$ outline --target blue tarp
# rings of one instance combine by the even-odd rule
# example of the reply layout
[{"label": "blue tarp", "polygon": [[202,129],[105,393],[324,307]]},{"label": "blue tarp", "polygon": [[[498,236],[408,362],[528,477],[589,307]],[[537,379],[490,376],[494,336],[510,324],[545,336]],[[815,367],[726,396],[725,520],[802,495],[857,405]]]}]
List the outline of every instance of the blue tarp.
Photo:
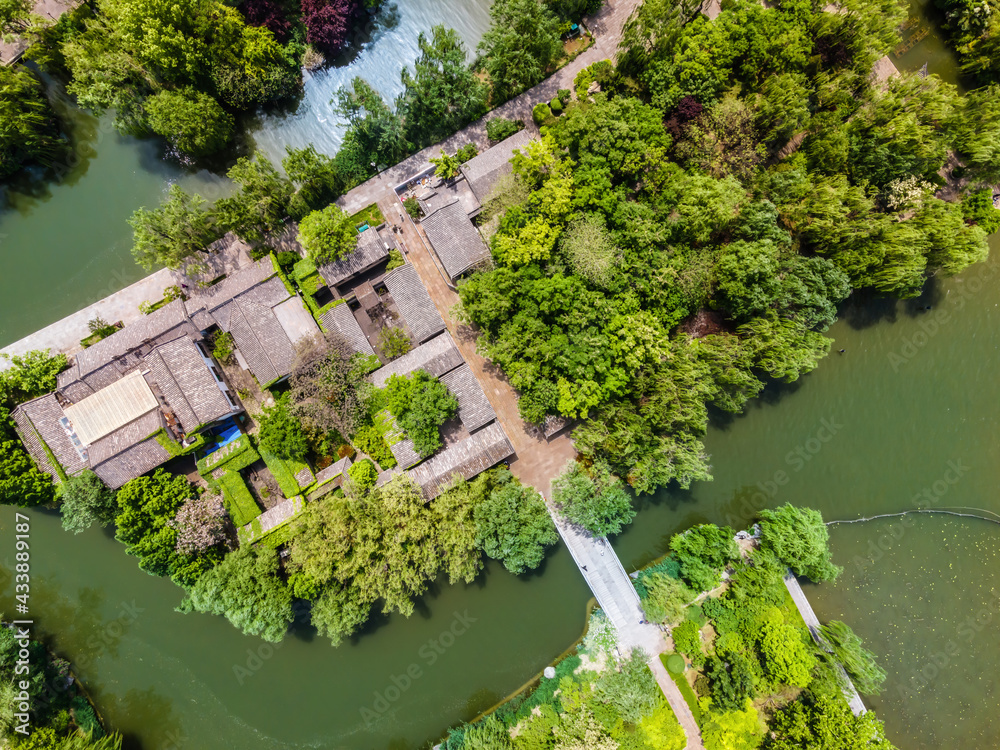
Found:
[{"label": "blue tarp", "polygon": [[231,418],[229,418],[210,431],[210,435],[214,437],[214,440],[209,440],[206,444],[204,451],[204,455],[209,455],[224,446],[239,438],[242,433],[236,422]]}]

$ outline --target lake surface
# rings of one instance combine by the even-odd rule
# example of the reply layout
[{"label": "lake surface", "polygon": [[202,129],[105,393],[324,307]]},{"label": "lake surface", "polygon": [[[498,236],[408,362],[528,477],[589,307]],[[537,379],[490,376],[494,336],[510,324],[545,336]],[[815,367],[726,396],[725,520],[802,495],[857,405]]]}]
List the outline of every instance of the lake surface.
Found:
[{"label": "lake surface", "polygon": [[[56,515],[32,511],[32,614],[92,691],[106,718],[129,736],[129,747],[169,750],[183,748],[418,748],[453,723],[472,717],[532,676],[580,634],[589,593],[562,545],[534,576],[515,578],[494,564],[474,584],[436,587],[412,617],[376,618],[364,634],[336,649],[300,628],[277,649],[237,633],[221,618],[175,613],[181,589],[142,573],[113,538],[96,529],[77,536],[63,533]],[[663,553],[670,535],[702,520],[744,526],[760,508],[791,502],[819,508],[827,519],[847,519],[914,508],[920,503],[1000,513],[1000,449],[994,435],[1000,412],[997,366],[1000,355],[1000,243],[994,238],[992,260],[948,281],[932,282],[922,299],[898,303],[854,299],[830,333],[835,349],[816,372],[789,386],[772,386],[740,418],[719,418],[706,437],[716,479],[685,492],[667,492],[642,500],[640,516],[614,545],[629,570]],[[838,584],[806,588],[821,620],[843,619],[863,637],[890,673],[883,696],[865,699],[886,722],[890,737],[902,750],[1000,746],[1000,720],[996,716],[1000,526],[976,520],[921,516],[831,527],[832,548],[845,570]],[[93,152],[66,183],[35,199],[16,195],[0,217],[0,343],[7,343],[141,276],[128,255],[130,233],[124,219],[139,205],[154,205],[171,180],[213,196],[227,188],[208,172],[191,174],[162,160],[157,144],[118,137],[101,121],[79,116]],[[485,2],[416,1],[399,4],[399,23],[377,25],[350,66],[311,77],[297,113],[262,118],[254,138],[270,155],[313,140],[322,151],[334,152],[341,132],[323,108],[337,86],[360,73],[391,97],[399,91],[399,68],[416,55],[416,32],[440,21],[459,28],[471,47],[486,25]],[[954,77],[954,60],[932,33],[894,63]],[[0,508],[1,611],[12,612],[10,576],[14,509]]]}]

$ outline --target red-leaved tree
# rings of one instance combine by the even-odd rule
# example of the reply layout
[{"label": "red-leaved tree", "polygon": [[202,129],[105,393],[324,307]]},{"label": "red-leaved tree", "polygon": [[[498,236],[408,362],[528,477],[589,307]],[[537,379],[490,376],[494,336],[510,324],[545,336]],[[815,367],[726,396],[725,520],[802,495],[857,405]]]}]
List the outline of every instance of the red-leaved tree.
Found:
[{"label": "red-leaved tree", "polygon": [[361,6],[360,0],[302,0],[303,21],[307,29],[307,42],[326,55],[335,55],[340,52],[346,42],[351,25]]},{"label": "red-leaved tree", "polygon": [[288,17],[288,12],[282,3],[275,0],[246,0],[240,7],[249,25],[267,28],[272,32],[276,39],[282,43],[287,42],[292,29],[292,24]]}]

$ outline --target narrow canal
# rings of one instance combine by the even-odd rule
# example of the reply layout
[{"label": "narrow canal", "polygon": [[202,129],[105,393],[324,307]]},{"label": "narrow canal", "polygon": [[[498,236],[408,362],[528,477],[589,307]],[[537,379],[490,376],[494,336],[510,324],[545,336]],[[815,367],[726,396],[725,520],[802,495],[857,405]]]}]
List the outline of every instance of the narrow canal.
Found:
[{"label": "narrow canal", "polygon": [[[221,618],[177,614],[180,589],[144,574],[109,535],[95,530],[76,536],[63,533],[55,515],[32,512],[32,607],[41,631],[55,634],[55,646],[73,661],[109,720],[145,750],[188,748],[415,748],[514,689],[577,638],[589,594],[562,546],[535,575],[516,579],[494,564],[473,585],[435,588],[411,618],[378,618],[359,638],[336,649],[300,628],[277,649],[238,634]],[[835,353],[797,384],[770,388],[743,416],[714,423],[707,438],[716,481],[643,500],[640,517],[614,544],[629,570],[665,552],[668,536],[698,521],[745,524],[759,508],[792,502],[819,508],[827,518],[847,518],[913,508],[926,488],[935,507],[971,507],[1000,513],[997,362],[1000,343],[1000,240],[993,238],[993,259],[953,280],[932,283],[923,298],[903,303],[855,300],[832,330]],[[866,702],[877,710],[900,749],[1000,746],[1000,721],[992,709],[1000,658],[997,642],[1000,525],[942,517],[917,517],[905,526],[898,519],[832,528],[832,548],[845,571],[838,585],[806,588],[820,619],[844,619],[864,637],[890,672],[884,695]],[[224,191],[223,181],[207,173],[190,174],[163,161],[155,144],[118,137],[93,118],[77,115],[90,153],[69,182],[35,196],[9,195],[0,217],[0,344],[7,343],[141,276],[128,256],[129,232],[125,219],[136,206],[154,204],[171,180],[208,193]],[[399,2],[399,18],[370,29],[367,45],[349,65],[312,78],[297,112],[257,122],[256,142],[271,155],[280,155],[284,142],[335,151],[339,135],[323,108],[337,84],[361,73],[391,97],[398,91],[398,68],[415,56],[416,32],[440,21],[458,27],[471,46],[485,27],[487,1]],[[954,79],[954,61],[932,32],[896,62]],[[13,509],[0,511],[1,611],[11,612],[10,560]]]}]

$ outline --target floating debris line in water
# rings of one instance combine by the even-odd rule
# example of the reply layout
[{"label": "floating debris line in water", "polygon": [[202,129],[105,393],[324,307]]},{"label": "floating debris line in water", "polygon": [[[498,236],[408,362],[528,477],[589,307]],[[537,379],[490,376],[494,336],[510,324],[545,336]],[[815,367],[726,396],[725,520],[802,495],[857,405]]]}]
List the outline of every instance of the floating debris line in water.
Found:
[{"label": "floating debris line in water", "polygon": [[982,520],[1000,525],[1000,515],[991,511],[977,508],[956,507],[962,510],[972,510],[995,516],[992,518],[982,515],[956,512],[952,510],[938,509],[913,509],[895,513],[881,514],[869,517],[863,517],[855,519],[827,521],[826,525],[863,523],[880,519],[906,516],[912,514],[939,514],[965,518],[971,518]]}]

